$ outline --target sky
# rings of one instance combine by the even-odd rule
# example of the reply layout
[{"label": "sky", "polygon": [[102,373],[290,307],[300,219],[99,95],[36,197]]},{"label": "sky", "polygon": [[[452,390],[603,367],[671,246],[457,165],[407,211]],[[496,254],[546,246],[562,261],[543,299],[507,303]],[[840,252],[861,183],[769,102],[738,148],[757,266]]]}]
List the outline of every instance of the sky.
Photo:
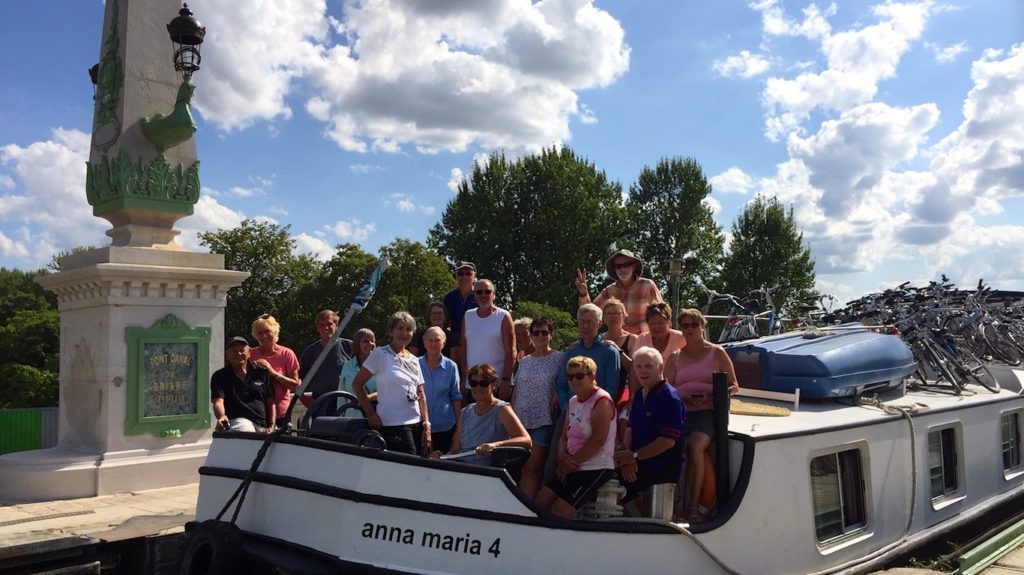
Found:
[{"label": "sky", "polygon": [[[197,232],[236,227],[245,217],[289,225],[300,250],[325,260],[339,242],[355,242],[371,253],[398,237],[424,241],[474,162],[497,150],[513,158],[555,145],[567,145],[627,190],[643,169],[666,157],[693,157],[713,185],[708,201],[724,231],[758,193],[791,206],[815,262],[819,290],[845,300],[910,280],[920,284],[943,273],[966,287],[983,278],[996,288],[1024,290],[1024,1],[966,0],[905,2],[733,0],[443,0],[193,0],[189,5],[207,29],[194,100],[202,190],[194,215],[179,221],[181,245],[198,251]],[[83,190],[93,114],[88,68],[99,59],[103,8],[101,0],[14,0],[3,3],[7,30],[0,40],[5,81],[0,86],[0,266],[35,270],[61,249],[109,244],[107,221],[93,217]],[[168,22],[177,7],[169,1]]]}]

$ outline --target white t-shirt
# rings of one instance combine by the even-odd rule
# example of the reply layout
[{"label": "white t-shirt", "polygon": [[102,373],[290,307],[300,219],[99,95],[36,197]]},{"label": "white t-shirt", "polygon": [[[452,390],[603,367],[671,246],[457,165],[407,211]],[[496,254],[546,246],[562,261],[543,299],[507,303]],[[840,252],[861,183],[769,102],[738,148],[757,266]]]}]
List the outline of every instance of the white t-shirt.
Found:
[{"label": "white t-shirt", "polygon": [[362,365],[374,375],[378,394],[377,398],[378,404],[376,410],[383,426],[396,426],[418,423],[421,418],[416,389],[424,382],[417,357],[409,353],[403,358],[398,357],[389,345],[375,348]]}]

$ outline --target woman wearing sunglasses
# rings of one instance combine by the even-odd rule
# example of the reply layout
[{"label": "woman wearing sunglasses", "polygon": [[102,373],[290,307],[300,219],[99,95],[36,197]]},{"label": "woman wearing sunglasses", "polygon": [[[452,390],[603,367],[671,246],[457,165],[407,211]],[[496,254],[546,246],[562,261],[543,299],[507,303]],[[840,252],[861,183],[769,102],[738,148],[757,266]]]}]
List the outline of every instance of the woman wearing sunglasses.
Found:
[{"label": "woman wearing sunglasses", "polygon": [[564,361],[563,352],[552,349],[550,345],[553,333],[553,321],[545,315],[530,322],[528,334],[534,348],[532,353],[520,359],[513,378],[515,383],[512,405],[530,436],[533,444],[530,455],[524,466],[519,486],[529,498],[533,498],[540,489],[541,477],[553,434],[553,412],[557,407],[554,383]]},{"label": "woman wearing sunglasses", "polygon": [[576,509],[593,498],[599,488],[613,476],[615,467],[614,460],[615,436],[614,420],[615,408],[610,394],[596,384],[597,364],[586,356],[574,356],[566,364],[566,374],[573,396],[569,400],[564,426],[557,449],[558,466],[555,476],[548,481],[535,498],[537,504],[562,517],[572,517]]},{"label": "woman wearing sunglasses", "polygon": [[735,394],[739,388],[733,364],[724,348],[704,340],[705,318],[698,309],[683,309],[678,316],[678,325],[686,340],[686,345],[670,357],[665,370],[665,378],[675,389],[685,405],[686,413],[684,428],[686,459],[685,479],[690,495],[684,502],[683,517],[690,519],[702,519],[696,511],[696,501],[703,488],[705,469],[705,453],[714,438],[712,384],[712,377],[715,372],[723,372],[727,374],[730,395]]},{"label": "woman wearing sunglasses", "polygon": [[[473,365],[468,371],[467,383],[474,400],[473,404],[462,409],[452,444],[451,454],[469,451],[474,451],[476,455],[460,458],[462,462],[486,465],[490,463],[490,454],[495,448],[517,446],[530,449],[532,444],[530,437],[509,404],[495,397],[495,391],[498,380],[497,373],[494,368],[487,364]],[[441,452],[434,452],[432,456],[439,457]]]}]

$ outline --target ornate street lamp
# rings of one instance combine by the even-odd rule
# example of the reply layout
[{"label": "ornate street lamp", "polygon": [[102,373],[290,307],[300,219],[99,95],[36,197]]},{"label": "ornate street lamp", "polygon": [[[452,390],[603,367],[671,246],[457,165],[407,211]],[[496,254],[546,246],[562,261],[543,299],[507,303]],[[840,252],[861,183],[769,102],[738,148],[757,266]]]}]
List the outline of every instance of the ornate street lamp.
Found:
[{"label": "ornate street lamp", "polygon": [[199,71],[201,59],[200,47],[203,42],[206,30],[193,16],[192,12],[185,3],[175,18],[166,26],[174,48],[174,61],[175,69],[180,72],[185,80],[189,79],[195,71]]}]

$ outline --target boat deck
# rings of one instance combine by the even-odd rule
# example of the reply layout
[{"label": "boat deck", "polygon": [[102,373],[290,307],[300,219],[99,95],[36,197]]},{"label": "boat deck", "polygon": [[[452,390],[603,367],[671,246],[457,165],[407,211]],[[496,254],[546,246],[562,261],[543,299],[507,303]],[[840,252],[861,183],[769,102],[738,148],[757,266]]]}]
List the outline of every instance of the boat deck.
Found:
[{"label": "boat deck", "polygon": [[[791,411],[788,416],[762,416],[730,414],[729,423],[730,432],[756,438],[766,438],[781,435],[801,434],[828,429],[870,424],[877,421],[901,416],[889,414],[879,407],[870,405],[856,405],[853,398],[801,401],[798,409],[794,409],[793,403],[756,398],[742,397],[743,402],[785,407]],[[892,392],[880,396],[881,403],[890,407],[915,408],[920,412],[951,409],[997,401],[1022,400],[1017,391],[1024,380],[1024,368],[1004,368],[998,376],[1005,389],[1016,380],[1017,387],[994,394],[979,386],[971,386],[960,396],[936,391],[909,391],[904,395]]]}]

